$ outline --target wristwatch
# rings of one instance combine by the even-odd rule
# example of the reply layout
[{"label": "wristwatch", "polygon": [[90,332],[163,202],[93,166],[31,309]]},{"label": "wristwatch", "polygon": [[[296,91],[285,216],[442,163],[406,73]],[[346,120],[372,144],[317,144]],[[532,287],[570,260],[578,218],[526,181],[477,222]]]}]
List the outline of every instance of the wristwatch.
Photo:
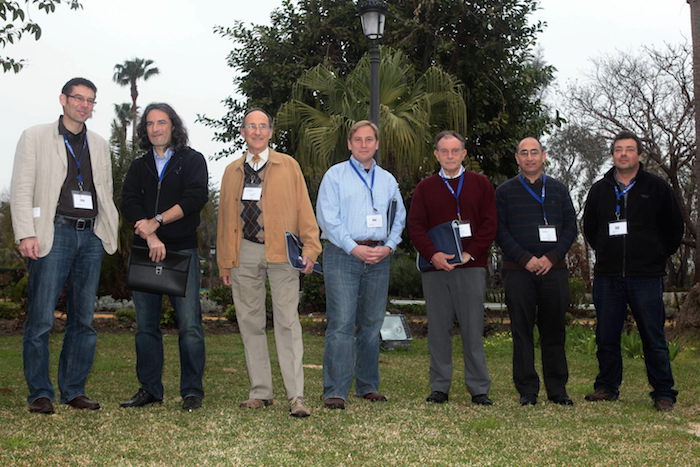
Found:
[{"label": "wristwatch", "polygon": [[164,220],[161,214],[156,214],[154,218],[160,225],[163,225]]}]

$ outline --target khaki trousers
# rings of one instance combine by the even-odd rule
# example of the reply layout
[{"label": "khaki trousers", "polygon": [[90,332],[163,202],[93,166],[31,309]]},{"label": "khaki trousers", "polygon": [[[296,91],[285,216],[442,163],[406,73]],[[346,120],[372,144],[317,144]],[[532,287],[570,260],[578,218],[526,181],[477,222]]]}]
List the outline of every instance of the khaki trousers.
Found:
[{"label": "khaki trousers", "polygon": [[251,385],[249,397],[253,399],[273,399],[273,391],[271,369],[266,331],[266,317],[265,300],[266,296],[265,279],[269,278],[273,305],[273,317],[275,341],[280,368],[288,398],[303,397],[304,378],[303,371],[303,351],[302,332],[298,314],[299,292],[299,272],[286,263],[268,263],[265,259],[264,245],[242,239],[240,254],[240,266],[231,270],[232,291],[237,320],[243,342],[247,368]]}]

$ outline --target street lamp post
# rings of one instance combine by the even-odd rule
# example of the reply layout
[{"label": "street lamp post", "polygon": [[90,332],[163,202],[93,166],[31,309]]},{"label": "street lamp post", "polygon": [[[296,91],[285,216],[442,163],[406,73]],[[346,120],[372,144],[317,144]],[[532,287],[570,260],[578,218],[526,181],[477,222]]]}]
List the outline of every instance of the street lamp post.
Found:
[{"label": "street lamp post", "polygon": [[[385,1],[381,0],[365,0],[357,5],[358,12],[361,18],[363,32],[369,41],[370,65],[370,106],[369,119],[379,127],[379,64],[380,60],[379,41],[383,36],[385,21],[385,17],[388,9]],[[379,155],[378,151],[375,157],[378,163]]]}]

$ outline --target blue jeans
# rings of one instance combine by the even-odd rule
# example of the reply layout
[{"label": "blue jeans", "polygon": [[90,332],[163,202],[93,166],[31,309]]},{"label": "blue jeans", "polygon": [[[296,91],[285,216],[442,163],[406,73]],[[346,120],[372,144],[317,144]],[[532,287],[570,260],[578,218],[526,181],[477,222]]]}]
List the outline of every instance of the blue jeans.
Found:
[{"label": "blue jeans", "polygon": [[[168,296],[174,309],[179,332],[180,376],[180,393],[183,398],[190,395],[204,397],[202,382],[205,363],[205,352],[204,337],[201,321],[201,307],[199,294],[200,280],[199,257],[196,249],[178,250],[179,252],[192,254],[185,297]],[[134,291],[133,296],[136,312],[137,333],[135,339],[137,361],[136,366],[136,373],[142,389],[158,399],[162,399],[164,392],[162,383],[163,355],[163,344],[160,326],[163,295]]]},{"label": "blue jeans", "polygon": [[326,297],[326,311],[327,323],[323,369],[324,379],[324,398],[340,398],[347,400],[353,376],[356,381],[356,394],[361,395],[371,392],[377,392],[379,385],[379,370],[380,330],[383,323],[387,300],[390,258],[386,258],[377,264],[367,264],[328,242],[324,248],[323,262]]},{"label": "blue jeans", "polygon": [[66,285],[67,319],[58,370],[58,383],[62,402],[66,403],[78,396],[85,395],[85,382],[92,366],[96,341],[96,333],[92,325],[96,295],[104,251],[101,240],[89,229],[79,231],[68,225],[55,224],[54,238],[51,250],[47,255],[36,260],[29,260],[28,309],[24,328],[23,343],[24,372],[29,391],[28,402],[44,397],[54,401],[55,393],[49,377],[49,336],[53,325],[55,308],[64,285]]},{"label": "blue jeans", "polygon": [[637,325],[643,345],[644,357],[649,383],[654,390],[649,394],[653,400],[665,399],[675,402],[678,391],[673,389],[674,383],[667,344],[664,333],[665,311],[663,301],[663,277],[618,277],[595,277],[593,287],[593,298],[597,316],[596,337],[599,373],[594,384],[594,389],[602,389],[616,397],[619,395],[619,387],[622,381],[621,334],[629,305]]}]

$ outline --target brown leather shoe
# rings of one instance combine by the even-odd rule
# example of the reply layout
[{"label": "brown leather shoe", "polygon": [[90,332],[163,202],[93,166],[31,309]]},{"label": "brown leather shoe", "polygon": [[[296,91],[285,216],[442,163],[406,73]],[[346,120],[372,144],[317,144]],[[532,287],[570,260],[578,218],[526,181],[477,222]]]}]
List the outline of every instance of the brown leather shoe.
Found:
[{"label": "brown leather shoe", "polygon": [[674,402],[670,400],[664,399],[659,399],[654,401],[654,408],[658,411],[664,412],[671,411],[673,410],[674,406]]},{"label": "brown leather shoe", "polygon": [[35,413],[48,414],[54,414],[54,409],[53,404],[50,399],[45,397],[41,397],[36,399],[29,404],[29,412]]},{"label": "brown leather shoe", "polygon": [[97,410],[101,408],[99,403],[90,399],[84,395],[82,395],[74,398],[67,403],[75,409],[84,410],[84,409],[91,410]]},{"label": "brown leather shoe", "polygon": [[346,401],[341,398],[335,397],[331,397],[333,398],[327,398],[323,400],[324,404],[325,407],[329,409],[335,409],[344,410],[345,408],[345,402]]},{"label": "brown leather shoe", "polygon": [[248,400],[241,402],[239,405],[240,408],[244,408],[257,409],[266,407],[272,405],[272,400],[262,399],[248,399]]},{"label": "brown leather shoe", "polygon": [[599,388],[592,393],[585,395],[584,399],[591,402],[606,401],[613,401],[618,399],[618,396],[609,393],[603,389]]},{"label": "brown leather shoe", "polygon": [[371,402],[385,402],[388,400],[387,397],[379,393],[375,392],[372,392],[361,395],[360,397]]}]

